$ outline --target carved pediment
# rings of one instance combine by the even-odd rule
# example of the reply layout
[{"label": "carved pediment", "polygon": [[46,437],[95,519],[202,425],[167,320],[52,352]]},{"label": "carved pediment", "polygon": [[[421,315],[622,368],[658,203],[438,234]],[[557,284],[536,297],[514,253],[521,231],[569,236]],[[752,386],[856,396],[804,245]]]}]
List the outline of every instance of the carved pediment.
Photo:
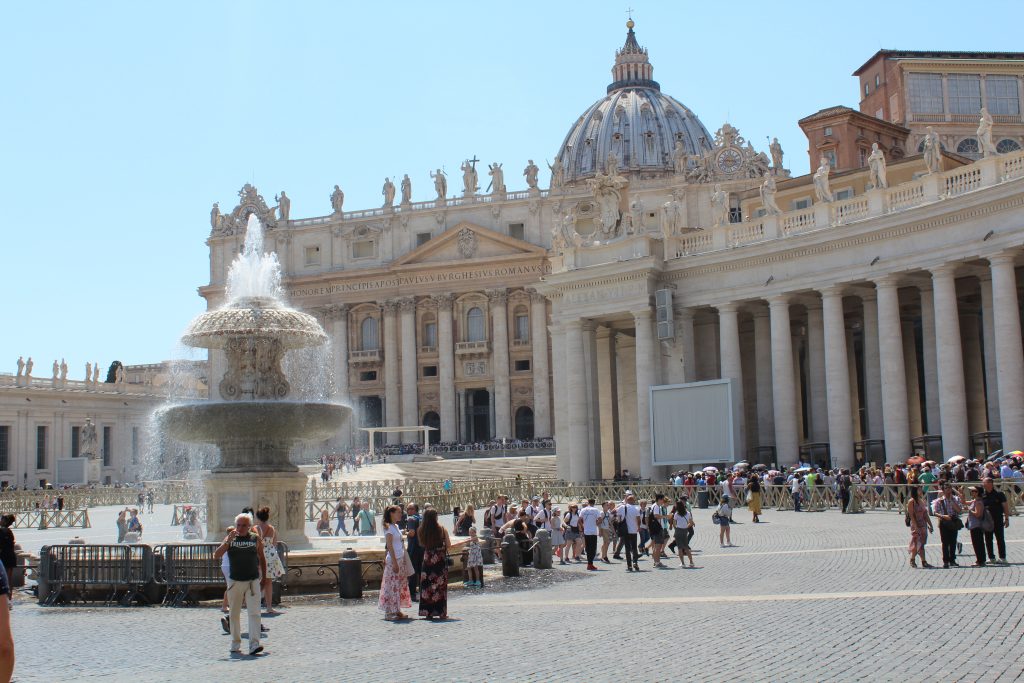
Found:
[{"label": "carved pediment", "polygon": [[460,222],[447,230],[441,235],[432,239],[395,261],[393,265],[410,265],[432,263],[455,263],[475,260],[529,255],[546,256],[546,251],[542,248],[531,244],[468,222]]},{"label": "carved pediment", "polygon": [[227,236],[244,233],[249,215],[256,214],[267,231],[275,229],[278,224],[275,215],[275,207],[268,207],[263,197],[253,185],[247,183],[238,191],[239,203],[229,214],[219,215],[212,231],[214,236]]}]

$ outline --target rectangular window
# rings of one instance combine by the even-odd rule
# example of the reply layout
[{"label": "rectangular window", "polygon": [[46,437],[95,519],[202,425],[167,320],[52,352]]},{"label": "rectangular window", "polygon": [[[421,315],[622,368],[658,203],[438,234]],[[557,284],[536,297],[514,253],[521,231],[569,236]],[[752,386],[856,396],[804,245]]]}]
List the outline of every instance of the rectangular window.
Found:
[{"label": "rectangular window", "polygon": [[514,336],[515,340],[524,342],[530,340],[529,327],[529,316],[525,314],[515,315]]},{"label": "rectangular window", "polygon": [[805,198],[801,199],[792,201],[792,210],[797,210],[809,208],[811,204],[810,198]]},{"label": "rectangular window", "polygon": [[316,266],[320,265],[320,246],[307,246],[304,251],[305,257],[305,266]]},{"label": "rectangular window", "polygon": [[353,254],[354,259],[373,257],[375,252],[375,244],[373,240],[364,240],[362,241],[354,242],[352,246]]},{"label": "rectangular window", "polygon": [[0,471],[5,471],[9,469],[10,426],[0,426]]},{"label": "rectangular window", "polygon": [[437,346],[437,322],[428,322],[424,324],[423,347],[436,348]]},{"label": "rectangular window", "polygon": [[868,83],[864,83],[864,94],[865,96],[869,95],[870,89],[870,87]]},{"label": "rectangular window", "polygon": [[359,373],[359,378],[361,382],[367,382],[376,381],[377,377],[377,371],[363,371]]},{"label": "rectangular window", "polygon": [[428,242],[431,238],[431,232],[422,232],[416,234],[416,247],[419,247]]},{"label": "rectangular window", "polygon": [[138,464],[139,448],[139,431],[138,427],[132,427],[131,438],[131,444],[132,464]]},{"label": "rectangular window", "polygon": [[520,223],[509,224],[509,235],[514,238],[520,240],[525,240],[525,233],[524,224]]},{"label": "rectangular window", "polygon": [[863,167],[867,165],[867,151],[863,148],[859,148],[858,154],[859,162],[859,166]]},{"label": "rectangular window", "polygon": [[514,371],[519,372],[524,372],[530,370],[530,360],[526,359],[522,360],[514,360]]},{"label": "rectangular window", "polygon": [[431,366],[423,366],[422,371],[422,376],[426,378],[427,377],[438,377],[438,368],[435,364]]},{"label": "rectangular window", "polygon": [[846,188],[841,190],[836,191],[834,197],[837,201],[853,197],[853,188]]},{"label": "rectangular window", "polygon": [[833,135],[833,131],[832,127],[828,126],[824,128],[824,136],[829,137]]},{"label": "rectangular window", "polygon": [[912,73],[907,75],[907,80],[911,112],[921,114],[940,114],[944,113],[942,86],[942,78],[940,74],[928,74]]},{"label": "rectangular window", "polygon": [[1016,77],[1010,76],[986,76],[986,97],[989,113],[994,116],[1015,116],[1020,114],[1020,108],[1018,89],[1018,83]]},{"label": "rectangular window", "polygon": [[880,86],[880,75],[876,73],[874,81],[874,84],[876,88]]},{"label": "rectangular window", "polygon": [[103,426],[102,456],[103,466],[110,466],[112,463],[112,428],[109,426]]},{"label": "rectangular window", "polygon": [[949,110],[951,114],[970,115],[977,115],[981,108],[981,89],[980,76],[976,75],[956,74],[949,74],[948,82]]},{"label": "rectangular window", "polygon": [[78,426],[73,426],[71,434],[71,458],[79,457],[80,453],[80,438],[81,428]]},{"label": "rectangular window", "polygon": [[47,426],[37,426],[36,461],[36,470],[45,470],[47,467]]}]

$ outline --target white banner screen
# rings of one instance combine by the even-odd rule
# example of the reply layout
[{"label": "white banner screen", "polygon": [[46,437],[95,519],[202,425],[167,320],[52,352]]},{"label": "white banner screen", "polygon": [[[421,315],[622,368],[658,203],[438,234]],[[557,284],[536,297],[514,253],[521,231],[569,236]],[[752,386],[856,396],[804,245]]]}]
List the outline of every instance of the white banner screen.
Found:
[{"label": "white banner screen", "polygon": [[652,386],[650,392],[652,448],[652,457],[654,465],[696,464],[734,462],[733,400],[730,379],[676,385]]}]

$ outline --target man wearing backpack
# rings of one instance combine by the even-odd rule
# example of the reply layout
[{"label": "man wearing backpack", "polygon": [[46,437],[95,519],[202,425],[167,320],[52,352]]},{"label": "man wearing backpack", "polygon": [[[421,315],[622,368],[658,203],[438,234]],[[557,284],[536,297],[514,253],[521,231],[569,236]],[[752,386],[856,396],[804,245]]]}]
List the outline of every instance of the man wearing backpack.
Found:
[{"label": "man wearing backpack", "polygon": [[651,540],[653,567],[661,569],[668,568],[660,560],[664,550],[664,546],[667,540],[668,510],[665,504],[665,494],[656,493],[654,502],[648,510],[647,515],[647,525]]},{"label": "man wearing backpack", "polygon": [[638,559],[637,536],[639,532],[641,515],[640,510],[637,506],[635,496],[630,493],[616,511],[620,520],[620,535],[624,537],[624,542],[627,564],[627,571],[635,571],[639,572]]}]

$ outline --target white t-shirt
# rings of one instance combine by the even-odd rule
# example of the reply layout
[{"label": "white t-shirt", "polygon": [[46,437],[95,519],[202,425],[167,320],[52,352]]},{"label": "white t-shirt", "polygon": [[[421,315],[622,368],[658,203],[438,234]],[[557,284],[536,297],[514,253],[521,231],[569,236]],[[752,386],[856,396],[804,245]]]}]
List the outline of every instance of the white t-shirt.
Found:
[{"label": "white t-shirt", "polygon": [[491,507],[492,527],[499,528],[504,524],[507,508],[503,505],[497,504]]},{"label": "white t-shirt", "polygon": [[549,510],[541,509],[534,515],[534,523],[540,528],[551,530],[551,514]]},{"label": "white t-shirt", "polygon": [[[402,560],[404,553],[404,545],[401,531],[397,525],[398,524],[390,524],[385,531],[386,536],[390,536],[394,538],[394,544],[395,560]],[[387,539],[386,540],[389,544],[392,542]]]},{"label": "white t-shirt", "polygon": [[580,517],[583,522],[583,533],[586,535],[598,535],[598,522],[602,515],[602,511],[597,508],[592,506],[588,506],[583,508],[580,513]]},{"label": "white t-shirt", "polygon": [[676,529],[686,529],[692,519],[692,515],[688,509],[685,515],[681,515],[677,512],[673,513],[673,519]]},{"label": "white t-shirt", "polygon": [[625,519],[627,524],[627,533],[634,534],[639,532],[641,514],[638,506],[626,503],[621,503],[616,510],[620,519]]}]

